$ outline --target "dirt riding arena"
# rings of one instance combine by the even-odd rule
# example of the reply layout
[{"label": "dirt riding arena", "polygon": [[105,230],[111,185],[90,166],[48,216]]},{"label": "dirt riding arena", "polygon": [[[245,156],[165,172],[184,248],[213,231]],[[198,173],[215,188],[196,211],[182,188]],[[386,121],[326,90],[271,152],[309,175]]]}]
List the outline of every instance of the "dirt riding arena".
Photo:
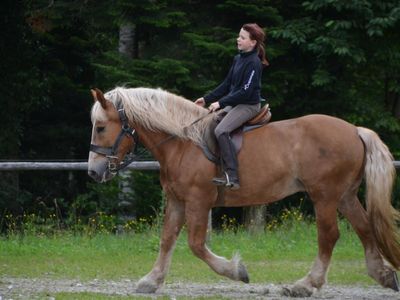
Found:
[{"label": "dirt riding arena", "polygon": [[[30,279],[12,278],[0,278],[0,300],[13,299],[55,299],[56,294],[60,292],[69,292],[74,293],[87,292],[98,293],[106,295],[133,296],[146,296],[135,292],[136,284],[137,283],[128,279],[119,281],[94,280],[86,282],[81,282],[77,280]],[[172,299],[179,297],[214,297],[232,299],[293,299],[288,297],[284,296],[284,285],[277,285],[269,284],[265,285],[257,284],[247,284],[222,281],[218,283],[208,284],[186,283],[188,282],[166,284],[162,289],[155,294],[148,295],[150,298],[165,297]],[[304,299],[400,299],[400,294],[393,291],[376,286],[363,287],[359,286],[333,286],[328,284],[321,290],[316,292],[310,297]]]}]

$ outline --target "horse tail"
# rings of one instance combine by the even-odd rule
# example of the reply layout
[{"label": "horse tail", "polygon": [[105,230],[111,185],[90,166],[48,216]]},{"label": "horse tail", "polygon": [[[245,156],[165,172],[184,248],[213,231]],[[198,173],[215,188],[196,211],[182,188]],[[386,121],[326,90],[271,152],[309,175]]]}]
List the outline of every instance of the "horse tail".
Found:
[{"label": "horse tail", "polygon": [[379,250],[383,256],[397,271],[400,267],[400,236],[398,231],[396,222],[400,221],[400,213],[394,209],[391,203],[392,191],[396,173],[393,163],[393,158],[388,148],[374,131],[361,127],[357,127],[358,133],[365,145],[365,170],[364,170],[366,182],[366,203],[367,213],[371,228]]}]

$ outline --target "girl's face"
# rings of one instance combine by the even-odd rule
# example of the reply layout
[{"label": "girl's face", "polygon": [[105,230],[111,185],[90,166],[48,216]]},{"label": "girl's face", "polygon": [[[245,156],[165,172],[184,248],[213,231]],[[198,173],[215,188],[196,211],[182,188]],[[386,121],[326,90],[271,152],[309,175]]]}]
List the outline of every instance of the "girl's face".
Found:
[{"label": "girl's face", "polygon": [[237,39],[237,44],[238,50],[242,51],[243,52],[248,52],[254,49],[255,46],[257,42],[256,40],[252,40],[248,31],[247,31],[242,28],[239,33],[239,35]]}]

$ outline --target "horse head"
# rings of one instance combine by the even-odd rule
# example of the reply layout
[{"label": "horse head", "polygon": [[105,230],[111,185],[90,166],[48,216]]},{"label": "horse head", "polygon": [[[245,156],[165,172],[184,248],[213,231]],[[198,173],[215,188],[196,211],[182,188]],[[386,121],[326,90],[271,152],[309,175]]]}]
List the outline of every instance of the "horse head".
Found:
[{"label": "horse head", "polygon": [[91,92],[95,102],[92,109],[91,116],[93,126],[92,131],[91,141],[88,164],[88,175],[98,182],[104,182],[110,180],[117,172],[128,164],[125,160],[127,155],[137,144],[135,130],[130,127],[123,108],[122,102],[114,103],[106,99],[102,91],[96,88],[91,90]]}]

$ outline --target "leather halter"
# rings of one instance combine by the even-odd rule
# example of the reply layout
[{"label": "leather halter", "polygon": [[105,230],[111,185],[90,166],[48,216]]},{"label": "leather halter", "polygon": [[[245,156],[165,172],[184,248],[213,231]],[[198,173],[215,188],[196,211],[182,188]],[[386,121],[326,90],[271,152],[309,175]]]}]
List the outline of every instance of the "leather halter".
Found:
[{"label": "leather halter", "polygon": [[[90,151],[100,154],[104,155],[108,159],[109,169],[110,173],[116,174],[120,170],[128,166],[131,162],[135,160],[137,147],[138,143],[138,135],[135,129],[130,127],[125,111],[123,107],[122,102],[119,101],[115,106],[118,112],[120,120],[122,124],[121,130],[113,146],[109,147],[104,147],[92,144],[90,144]],[[134,148],[132,152],[132,150],[125,156],[124,160],[118,163],[118,149],[121,143],[124,136],[132,137],[134,141]]]}]

